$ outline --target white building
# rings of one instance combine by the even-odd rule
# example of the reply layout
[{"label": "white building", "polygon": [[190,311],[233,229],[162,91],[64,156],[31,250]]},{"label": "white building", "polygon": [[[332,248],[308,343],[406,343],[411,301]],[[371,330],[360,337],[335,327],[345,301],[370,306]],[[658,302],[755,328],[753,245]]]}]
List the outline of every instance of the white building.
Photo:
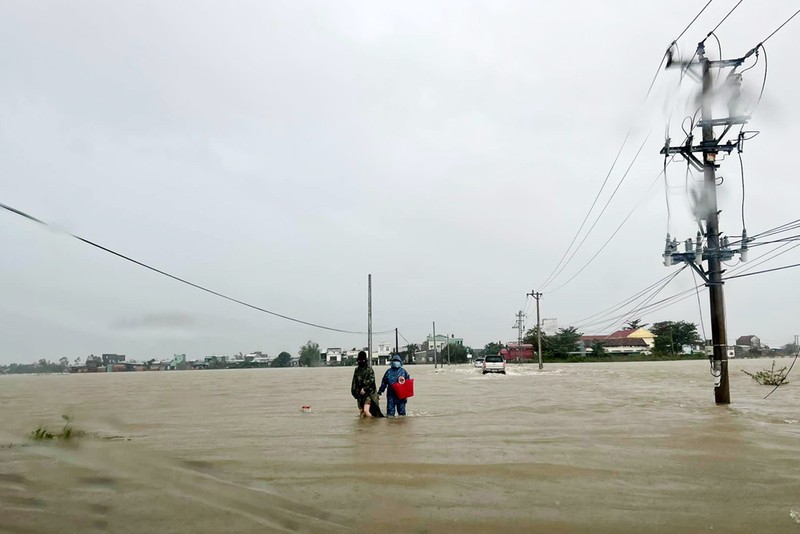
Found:
[{"label": "white building", "polygon": [[341,348],[326,348],[326,360],[328,364],[335,364],[337,365],[343,363],[344,359],[344,355]]}]

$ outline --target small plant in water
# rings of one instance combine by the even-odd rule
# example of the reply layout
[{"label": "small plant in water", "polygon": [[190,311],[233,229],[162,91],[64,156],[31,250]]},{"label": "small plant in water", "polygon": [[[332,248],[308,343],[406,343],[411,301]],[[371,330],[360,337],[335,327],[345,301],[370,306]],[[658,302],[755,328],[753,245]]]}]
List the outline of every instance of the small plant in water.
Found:
[{"label": "small plant in water", "polygon": [[65,424],[60,432],[51,432],[43,427],[39,427],[31,433],[31,438],[38,441],[59,439],[64,440],[68,440],[84,436],[86,433],[80,430],[76,430],[72,427],[69,415],[62,415],[62,419],[65,419]]},{"label": "small plant in water", "polygon": [[759,371],[755,373],[750,373],[744,370],[742,372],[753,378],[757,382],[762,385],[779,386],[777,385],[787,384],[786,377],[787,377],[786,366],[776,371],[775,368],[775,361],[773,360],[771,369]]}]

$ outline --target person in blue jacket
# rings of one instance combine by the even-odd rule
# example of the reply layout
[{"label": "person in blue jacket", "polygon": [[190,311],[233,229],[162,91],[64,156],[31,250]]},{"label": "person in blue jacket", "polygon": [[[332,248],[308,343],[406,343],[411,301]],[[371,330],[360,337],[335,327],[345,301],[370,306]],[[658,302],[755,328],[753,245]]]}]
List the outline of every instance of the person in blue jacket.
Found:
[{"label": "person in blue jacket", "polygon": [[411,377],[402,366],[402,359],[398,354],[394,354],[391,359],[390,366],[384,374],[378,394],[380,395],[388,389],[387,396],[387,416],[395,416],[395,409],[400,416],[406,416],[406,409],[407,399],[400,400],[392,389],[391,385],[397,382],[401,378],[408,379]]}]

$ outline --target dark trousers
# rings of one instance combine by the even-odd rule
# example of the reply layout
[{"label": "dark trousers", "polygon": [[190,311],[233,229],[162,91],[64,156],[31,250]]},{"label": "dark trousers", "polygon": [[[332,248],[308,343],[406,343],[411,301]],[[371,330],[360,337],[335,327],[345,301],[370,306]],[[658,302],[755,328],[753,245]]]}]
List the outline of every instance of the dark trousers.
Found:
[{"label": "dark trousers", "polygon": [[389,394],[387,397],[387,416],[395,416],[395,409],[398,415],[402,416],[406,416],[406,409],[407,399],[399,400],[396,396]]}]

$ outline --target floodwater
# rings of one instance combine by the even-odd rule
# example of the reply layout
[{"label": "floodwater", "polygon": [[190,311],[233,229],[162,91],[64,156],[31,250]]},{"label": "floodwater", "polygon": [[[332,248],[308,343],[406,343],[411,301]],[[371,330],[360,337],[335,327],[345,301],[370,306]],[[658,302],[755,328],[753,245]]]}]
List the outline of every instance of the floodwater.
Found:
[{"label": "floodwater", "polygon": [[[470,366],[408,366],[417,386],[406,418],[361,420],[349,391],[352,368],[272,369],[0,377],[0,532],[216,533],[319,532],[460,533],[788,532],[800,534],[800,368],[767,401],[762,398],[770,391],[739,371],[768,368],[772,360],[733,360],[730,367],[732,405],[716,406],[707,361],[547,365],[541,373],[536,366],[510,366],[508,375],[484,375]],[[71,416],[75,427],[90,434],[68,443],[32,442],[26,435],[40,425],[57,430],[63,413]],[[790,359],[778,360],[778,367],[792,363]]]}]

